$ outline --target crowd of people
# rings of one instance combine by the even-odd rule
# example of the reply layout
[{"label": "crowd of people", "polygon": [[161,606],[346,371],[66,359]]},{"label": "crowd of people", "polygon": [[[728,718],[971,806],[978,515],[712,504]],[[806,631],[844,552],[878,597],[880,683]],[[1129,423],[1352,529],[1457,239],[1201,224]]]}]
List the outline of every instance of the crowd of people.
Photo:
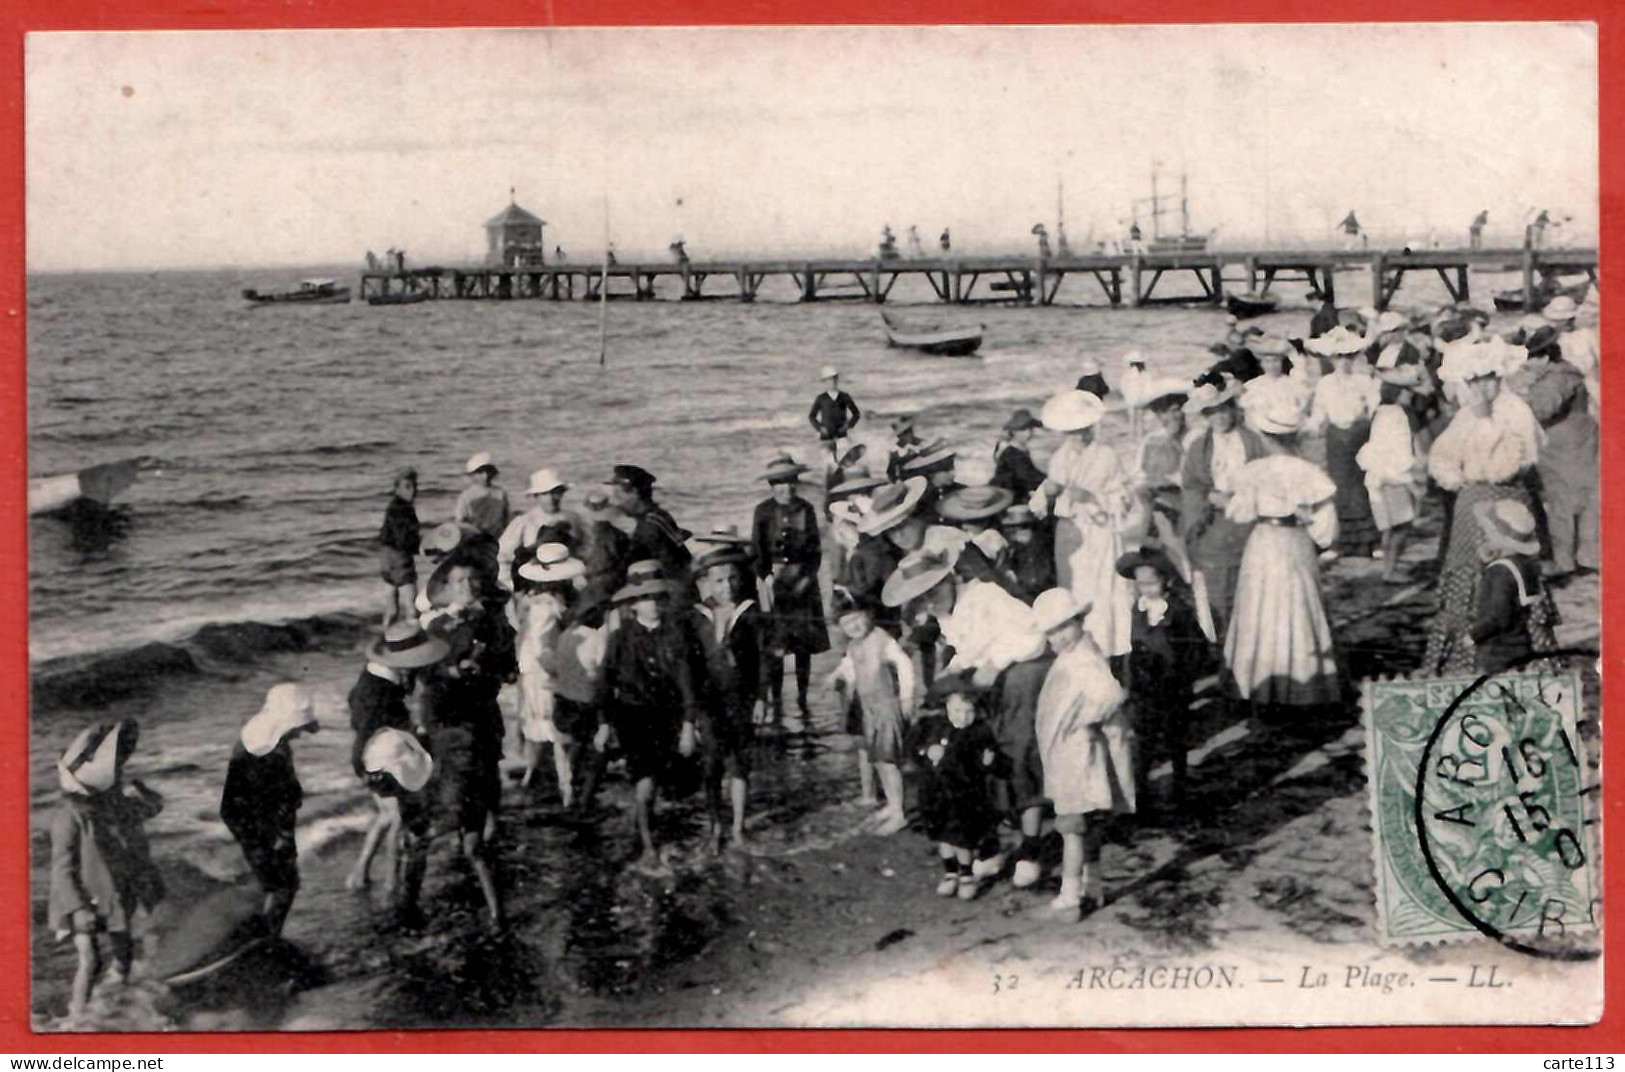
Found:
[{"label": "crowd of people", "polygon": [[[812,661],[838,636],[845,646],[830,680],[842,728],[857,739],[858,792],[872,834],[892,837],[916,823],[938,848],[941,895],[973,900],[994,881],[1030,889],[1045,879],[1046,836],[1060,837],[1059,892],[1037,911],[1073,921],[1104,900],[1099,850],[1112,816],[1186,808],[1188,728],[1198,683],[1216,674],[1224,701],[1278,731],[1301,730],[1349,703],[1347,669],[1327,617],[1322,569],[1340,556],[1379,559],[1388,584],[1425,576],[1426,564],[1404,558],[1408,534],[1429,495],[1443,501],[1435,613],[1419,670],[1430,675],[1496,671],[1555,650],[1552,589],[1598,567],[1597,344],[1565,297],[1502,333],[1466,304],[1414,315],[1323,307],[1300,338],[1233,322],[1198,378],[1162,376],[1141,352],[1127,354],[1115,393],[1093,359],[1073,386],[1004,421],[987,484],[961,484],[954,445],[922,435],[919,415],[895,414],[884,472],[846,442],[863,415],[830,366],[808,416],[828,458],[813,468],[780,451],[760,471],[767,492],[745,528],[690,534],[657,502],[655,473],[623,463],[576,503],[554,469],[531,472],[516,512],[489,453],[474,454],[451,520],[425,529],[416,512],[417,473],[398,472],[380,536],[384,619],[349,695],[354,767],[377,809],[347,884],[366,887],[381,846],[394,844],[390,890],[403,920],[414,917],[434,834],[453,834],[479,884],[491,929],[504,927],[503,886],[489,847],[500,817],[504,687],[515,689],[525,787],[550,757],[561,806],[586,822],[612,759],[624,762],[643,871],[666,871],[652,818],[659,793],[695,770],[704,786],[709,850],[746,849],[754,739],[768,727],[811,726]],[[98,935],[109,935],[117,971],[129,968],[128,917],[163,893],[140,830],[162,800],[121,773],[138,735],[128,720],[87,727],[61,757],[62,807],[53,824],[49,923],[81,952],[73,1000],[81,1008],[100,968]],[[220,813],[263,891],[266,932],[279,932],[300,887],[294,832],[302,795],[290,744],[318,727],[308,687],[283,682],[243,726],[226,775]],[[1127,415],[1128,441],[1116,448],[1097,434],[1111,411]],[[1055,437],[1042,464],[1032,453],[1040,429]],[[797,690],[793,716],[783,694],[787,660]],[[1165,788],[1149,778],[1157,760],[1171,765]]]}]

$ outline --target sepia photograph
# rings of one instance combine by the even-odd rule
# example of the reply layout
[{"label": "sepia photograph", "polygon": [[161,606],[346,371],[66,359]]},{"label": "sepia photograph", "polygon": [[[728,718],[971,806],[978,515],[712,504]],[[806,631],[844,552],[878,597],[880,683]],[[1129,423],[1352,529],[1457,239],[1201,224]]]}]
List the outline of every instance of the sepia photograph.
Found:
[{"label": "sepia photograph", "polygon": [[25,49],[28,859],[28,1012],[38,1033],[591,1028],[935,1028],[1593,1024],[1603,1015],[1598,28],[1585,22],[30,32]]}]

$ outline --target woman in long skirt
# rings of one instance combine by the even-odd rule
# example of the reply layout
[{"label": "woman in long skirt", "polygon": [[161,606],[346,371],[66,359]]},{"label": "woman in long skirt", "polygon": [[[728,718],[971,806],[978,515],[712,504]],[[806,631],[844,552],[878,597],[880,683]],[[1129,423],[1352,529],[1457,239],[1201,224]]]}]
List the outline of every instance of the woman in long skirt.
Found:
[{"label": "woman in long skirt", "polygon": [[1316,384],[1309,426],[1326,430],[1326,472],[1335,485],[1340,537],[1338,551],[1351,556],[1369,556],[1379,540],[1362,469],[1356,458],[1369,437],[1371,420],[1380,403],[1377,382],[1366,367],[1355,372],[1356,359],[1364,366],[1364,359],[1357,353],[1334,353],[1334,371]]},{"label": "woman in long skirt", "polygon": [[1241,471],[1236,492],[1225,509],[1235,523],[1255,522],[1244,551],[1233,612],[1224,645],[1224,655],[1238,694],[1259,709],[1310,707],[1336,703],[1342,694],[1333,639],[1323,600],[1318,553],[1336,540],[1338,523],[1334,484],[1319,467],[1289,453],[1248,463]]},{"label": "woman in long skirt", "polygon": [[1527,355],[1496,337],[1486,341],[1463,341],[1447,349],[1439,371],[1441,381],[1454,392],[1460,408],[1430,450],[1427,469],[1437,485],[1455,495],[1448,539],[1438,586],[1440,604],[1430,629],[1421,671],[1430,674],[1475,674],[1476,655],[1471,633],[1477,610],[1477,585],[1482,566],[1482,530],[1473,510],[1481,502],[1511,499],[1527,507],[1531,506],[1523,475],[1536,464],[1542,439],[1540,427],[1528,405],[1516,395],[1500,389],[1501,379]]},{"label": "woman in long skirt", "polygon": [[1056,517],[1055,552],[1058,587],[1068,589],[1080,605],[1093,606],[1084,621],[1084,628],[1108,657],[1125,655],[1131,648],[1132,584],[1117,574],[1114,564],[1123,551],[1121,533],[1139,502],[1114,450],[1094,440],[1094,427],[1106,410],[1098,398],[1083,391],[1064,391],[1051,398],[1041,410],[1044,427],[1067,434],[1049,462],[1048,478],[1041,489],[1051,502],[1051,513]]}]

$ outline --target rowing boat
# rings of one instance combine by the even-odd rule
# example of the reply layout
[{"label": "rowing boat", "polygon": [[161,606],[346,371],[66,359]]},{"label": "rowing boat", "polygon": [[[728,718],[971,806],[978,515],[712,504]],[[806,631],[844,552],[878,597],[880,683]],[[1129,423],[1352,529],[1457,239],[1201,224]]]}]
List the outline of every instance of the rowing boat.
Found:
[{"label": "rowing boat", "polygon": [[1230,313],[1238,319],[1249,319],[1274,312],[1278,306],[1278,299],[1272,296],[1250,292],[1239,294],[1226,294],[1226,302]]},{"label": "rowing boat", "polygon": [[94,465],[73,473],[30,479],[28,487],[28,505],[30,516],[60,512],[82,501],[106,508],[113,498],[136,481],[140,467],[140,459],[129,459],[123,461]]},{"label": "rowing boat", "polygon": [[1523,289],[1508,290],[1496,292],[1493,299],[1497,310],[1505,312],[1527,311],[1536,312],[1542,309],[1558,296],[1568,296],[1578,305],[1583,304],[1589,295],[1590,281],[1586,280],[1577,284],[1546,289],[1538,289],[1534,295],[1533,303],[1526,308]]},{"label": "rowing boat", "polygon": [[881,316],[888,339],[888,345],[894,348],[910,349],[935,356],[966,356],[974,354],[983,341],[985,326],[979,324],[976,328],[942,329],[934,326],[925,328],[908,328],[896,323],[882,311]]},{"label": "rowing boat", "polygon": [[309,279],[301,282],[299,289],[281,292],[262,292],[249,288],[242,290],[243,298],[255,305],[314,304],[344,304],[351,300],[350,288],[338,285],[333,279]]}]

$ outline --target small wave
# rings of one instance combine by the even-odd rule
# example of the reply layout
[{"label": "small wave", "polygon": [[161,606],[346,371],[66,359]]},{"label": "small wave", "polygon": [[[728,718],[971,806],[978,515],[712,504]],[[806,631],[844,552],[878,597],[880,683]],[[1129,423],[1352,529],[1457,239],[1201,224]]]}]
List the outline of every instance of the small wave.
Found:
[{"label": "small wave", "polygon": [[372,619],[353,613],[334,613],[278,622],[250,621],[206,624],[178,643],[151,642],[126,650],[59,657],[36,666],[31,678],[31,699],[35,712],[103,707],[154,690],[175,677],[194,677],[209,671],[235,668],[269,654],[293,652],[352,644],[367,632]]}]

